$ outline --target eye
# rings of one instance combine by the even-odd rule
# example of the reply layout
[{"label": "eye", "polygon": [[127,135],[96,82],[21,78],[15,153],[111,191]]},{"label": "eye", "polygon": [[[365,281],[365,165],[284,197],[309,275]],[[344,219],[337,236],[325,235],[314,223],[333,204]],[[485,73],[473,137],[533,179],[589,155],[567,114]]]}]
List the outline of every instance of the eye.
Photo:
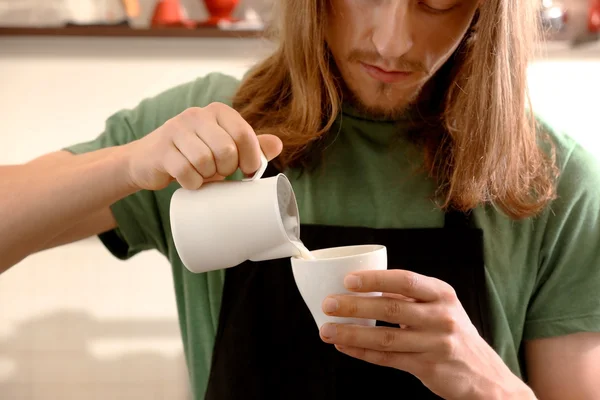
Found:
[{"label": "eye", "polygon": [[425,11],[434,14],[444,14],[453,10],[456,6],[456,4],[450,6],[444,7],[434,7],[424,2],[420,1],[419,4]]}]

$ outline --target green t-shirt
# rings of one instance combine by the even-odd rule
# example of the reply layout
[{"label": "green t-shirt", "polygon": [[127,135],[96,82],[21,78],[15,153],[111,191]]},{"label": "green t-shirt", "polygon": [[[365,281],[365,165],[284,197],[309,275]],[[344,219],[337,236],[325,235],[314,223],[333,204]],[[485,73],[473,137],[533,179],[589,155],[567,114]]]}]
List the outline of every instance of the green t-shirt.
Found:
[{"label": "green t-shirt", "polygon": [[[600,331],[600,164],[566,135],[553,132],[552,136],[558,145],[559,164],[562,171],[557,200],[537,217],[515,222],[491,206],[481,206],[474,211],[475,222],[485,233],[486,280],[489,286],[495,342],[493,347],[515,374],[522,376],[524,366],[519,354],[522,341],[583,331]],[[333,128],[337,138],[326,149],[325,163],[316,171],[286,171],[296,194],[302,223],[387,228],[443,227],[444,215],[431,200],[435,187],[434,182],[424,174],[414,172],[419,163],[414,143],[402,135],[398,122],[375,121],[367,119],[349,110],[343,110]],[[223,270],[194,275],[184,267],[176,252],[171,234],[169,219],[170,197],[179,186],[175,183],[158,192],[141,191],[117,202],[111,206],[119,227],[113,232],[100,238],[118,258],[126,259],[144,250],[157,248],[171,263],[182,337],[193,391],[197,398],[203,398],[207,383],[219,314],[224,276]],[[104,132],[95,140],[69,147],[73,153],[82,153],[139,139],[189,107],[203,107],[214,101],[229,104],[240,82],[231,76],[214,73],[174,88],[141,102],[135,109],[119,111],[109,118]]]}]

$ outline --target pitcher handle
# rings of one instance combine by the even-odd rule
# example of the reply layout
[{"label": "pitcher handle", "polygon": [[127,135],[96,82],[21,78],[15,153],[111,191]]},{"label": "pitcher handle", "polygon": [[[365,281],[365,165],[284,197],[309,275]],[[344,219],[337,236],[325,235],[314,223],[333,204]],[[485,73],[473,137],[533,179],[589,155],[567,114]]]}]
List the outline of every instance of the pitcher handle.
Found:
[{"label": "pitcher handle", "polygon": [[261,160],[261,164],[259,168],[251,177],[245,178],[244,177],[243,181],[253,181],[261,178],[266,170],[268,165],[268,161],[266,157],[262,151],[260,156]]}]

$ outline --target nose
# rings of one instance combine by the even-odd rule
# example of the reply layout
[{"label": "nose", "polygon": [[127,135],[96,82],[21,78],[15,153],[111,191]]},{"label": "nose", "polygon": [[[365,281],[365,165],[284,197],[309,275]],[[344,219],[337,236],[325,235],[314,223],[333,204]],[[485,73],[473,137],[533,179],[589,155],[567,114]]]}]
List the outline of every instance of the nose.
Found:
[{"label": "nose", "polygon": [[386,5],[378,7],[375,16],[376,19],[372,36],[372,41],[381,57],[385,59],[389,58],[393,59],[401,56],[408,52],[413,46],[413,41],[409,18],[409,1],[397,1],[393,2],[386,2]]}]

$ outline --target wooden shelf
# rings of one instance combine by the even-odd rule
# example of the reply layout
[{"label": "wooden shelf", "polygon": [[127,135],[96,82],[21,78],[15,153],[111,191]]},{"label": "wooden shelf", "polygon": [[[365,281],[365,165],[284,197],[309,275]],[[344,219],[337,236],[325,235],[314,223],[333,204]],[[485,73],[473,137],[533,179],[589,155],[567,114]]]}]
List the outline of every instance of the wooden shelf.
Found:
[{"label": "wooden shelf", "polygon": [[198,27],[190,28],[178,27],[150,28],[140,29],[123,26],[73,26],[75,27],[53,28],[36,28],[0,27],[0,36],[63,36],[86,37],[150,37],[195,38],[249,38],[262,37],[264,33],[259,30],[225,30],[214,27]]}]

